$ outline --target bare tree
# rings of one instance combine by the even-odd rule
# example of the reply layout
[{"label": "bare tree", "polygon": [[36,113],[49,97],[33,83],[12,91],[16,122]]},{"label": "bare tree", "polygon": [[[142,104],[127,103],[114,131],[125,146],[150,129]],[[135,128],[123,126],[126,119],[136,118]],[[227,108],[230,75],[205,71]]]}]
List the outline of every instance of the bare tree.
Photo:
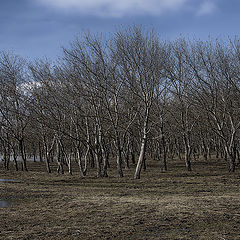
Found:
[{"label": "bare tree", "polygon": [[[7,135],[7,139],[11,138],[15,139],[18,143],[19,150],[22,161],[22,169],[27,171],[26,157],[25,148],[25,143],[24,143],[26,135],[25,134],[28,123],[30,118],[28,110],[24,107],[28,96],[25,95],[25,84],[27,84],[28,78],[26,74],[26,65],[25,61],[21,58],[17,56],[10,53],[2,52],[0,56],[0,92],[1,104],[0,108],[1,120],[1,128]],[[10,148],[9,146],[10,142],[8,140],[8,149]]]},{"label": "bare tree", "polygon": [[149,118],[151,113],[153,102],[161,93],[164,85],[163,68],[163,63],[165,54],[163,50],[163,46],[161,46],[158,39],[153,32],[149,33],[144,32],[140,27],[134,27],[126,31],[119,31],[116,35],[117,54],[119,57],[119,61],[121,65],[122,71],[125,78],[125,83],[129,90],[130,94],[132,94],[137,101],[141,109],[138,110],[138,114],[141,120],[141,148],[134,178],[139,179],[145,157],[147,140],[147,136],[149,132]]}]

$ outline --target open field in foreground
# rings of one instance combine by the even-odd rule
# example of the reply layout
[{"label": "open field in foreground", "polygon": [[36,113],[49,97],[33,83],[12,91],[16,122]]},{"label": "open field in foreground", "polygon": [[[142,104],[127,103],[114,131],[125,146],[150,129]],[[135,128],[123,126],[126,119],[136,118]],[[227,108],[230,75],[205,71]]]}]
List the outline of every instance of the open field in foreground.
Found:
[{"label": "open field in foreground", "polygon": [[29,163],[29,173],[11,171],[7,172],[0,170],[0,178],[14,179],[18,182],[0,182],[0,200],[7,200],[11,202],[10,206],[0,209],[0,239],[108,239],[144,239],[148,240],[153,239],[200,239],[223,240],[240,239],[240,177],[238,171],[234,174],[228,173],[224,162],[215,161],[207,163],[202,162],[193,164],[194,172],[187,172],[183,164],[171,163],[168,172],[161,172],[158,163],[149,163],[147,171],[143,172],[141,180],[133,180],[134,168],[124,171],[125,175],[123,179],[118,179],[115,169],[108,170],[110,177],[106,179],[98,179],[93,177],[95,172],[90,172],[86,178],[81,178],[76,169],[72,177],[67,174],[61,175],[45,173],[45,163]]}]

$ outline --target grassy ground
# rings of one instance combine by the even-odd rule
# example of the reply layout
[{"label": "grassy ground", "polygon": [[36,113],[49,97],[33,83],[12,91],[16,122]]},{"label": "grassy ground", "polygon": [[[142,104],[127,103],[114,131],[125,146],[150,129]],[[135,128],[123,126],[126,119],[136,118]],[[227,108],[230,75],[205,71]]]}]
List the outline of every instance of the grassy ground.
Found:
[{"label": "grassy ground", "polygon": [[186,172],[184,164],[170,163],[169,172],[160,172],[159,162],[150,162],[147,171],[142,174],[141,180],[133,180],[134,168],[125,171],[125,176],[122,180],[117,177],[115,169],[109,170],[110,177],[106,179],[98,179],[94,177],[94,172],[90,172],[86,178],[81,178],[76,170],[72,177],[67,174],[61,175],[45,173],[45,165],[40,163],[33,163],[29,165],[30,170],[28,173],[0,170],[0,178],[8,178],[17,180],[17,182],[10,182],[0,183],[0,199],[10,200],[12,204],[5,208],[0,208],[0,239],[106,239],[137,239],[162,239],[184,239],[223,240],[240,239],[240,178],[238,172],[234,174],[229,174],[224,163],[220,161],[214,161],[207,163],[193,163],[194,172]]}]

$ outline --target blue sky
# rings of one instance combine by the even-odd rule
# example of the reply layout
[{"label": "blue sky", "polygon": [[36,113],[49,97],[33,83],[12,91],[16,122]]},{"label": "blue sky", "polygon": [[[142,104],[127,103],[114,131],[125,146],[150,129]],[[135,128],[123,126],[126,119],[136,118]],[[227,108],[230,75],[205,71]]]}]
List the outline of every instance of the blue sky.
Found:
[{"label": "blue sky", "polygon": [[213,38],[223,38],[239,36],[240,30],[240,0],[118,0],[11,0],[0,0],[0,50],[9,50],[26,58],[32,59],[46,57],[53,60],[62,55],[61,46],[67,46],[82,30],[94,32],[102,32],[104,33],[113,32],[120,27],[126,27],[134,24],[143,25],[146,29],[154,28],[161,38],[171,40],[181,35],[189,38],[193,37],[203,39],[207,39],[209,35]]}]

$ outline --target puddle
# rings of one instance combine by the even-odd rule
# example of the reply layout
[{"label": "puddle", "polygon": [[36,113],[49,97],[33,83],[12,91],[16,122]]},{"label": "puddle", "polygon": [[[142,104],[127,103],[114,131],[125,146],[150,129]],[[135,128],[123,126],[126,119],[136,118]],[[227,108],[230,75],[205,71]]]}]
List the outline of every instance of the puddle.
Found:
[{"label": "puddle", "polygon": [[[10,205],[11,203],[9,201],[3,200],[0,199],[0,208],[4,208]],[[16,182],[16,180],[10,179],[0,179],[0,182]]]},{"label": "puddle", "polygon": [[11,179],[0,179],[0,182],[15,182],[15,180]]},{"label": "puddle", "polygon": [[9,206],[10,204],[8,201],[0,200],[0,208],[3,208]]}]

